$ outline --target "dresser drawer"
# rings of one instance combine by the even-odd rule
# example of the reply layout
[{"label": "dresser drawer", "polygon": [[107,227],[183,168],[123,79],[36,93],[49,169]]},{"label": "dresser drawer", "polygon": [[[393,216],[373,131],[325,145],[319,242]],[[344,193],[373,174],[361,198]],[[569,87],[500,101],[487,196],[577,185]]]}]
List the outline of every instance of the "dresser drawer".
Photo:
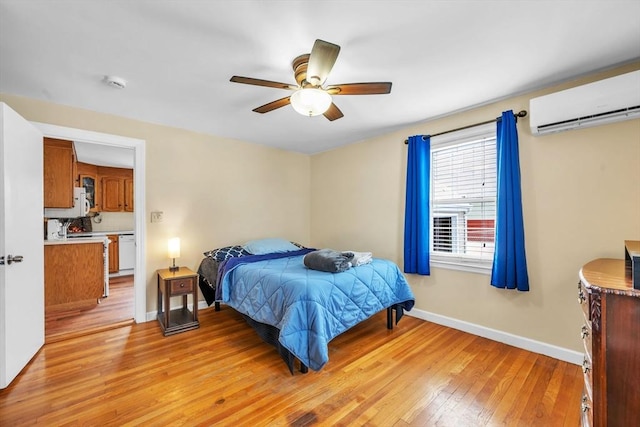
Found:
[{"label": "dresser drawer", "polygon": [[[588,397],[593,398],[591,393],[593,389],[593,376],[592,361],[589,355],[585,355],[583,361],[581,368],[584,375],[585,389],[585,393]],[[588,393],[586,392],[588,387]]]},{"label": "dresser drawer", "polygon": [[591,322],[590,311],[590,294],[583,283],[579,281],[578,286],[578,303],[579,301],[584,316],[587,322]]},{"label": "dresser drawer", "polygon": [[581,328],[581,337],[583,341],[585,352],[589,355],[589,359],[591,359],[593,354],[592,349],[592,335],[593,335],[591,327],[590,322],[585,321],[585,323]]},{"label": "dresser drawer", "polygon": [[588,394],[586,388],[583,391],[581,402],[581,427],[591,427],[593,424],[593,420],[592,399]]},{"label": "dresser drawer", "polygon": [[192,292],[195,285],[195,281],[194,278],[186,278],[182,279],[175,279],[170,281],[170,295],[172,296],[186,294]]}]

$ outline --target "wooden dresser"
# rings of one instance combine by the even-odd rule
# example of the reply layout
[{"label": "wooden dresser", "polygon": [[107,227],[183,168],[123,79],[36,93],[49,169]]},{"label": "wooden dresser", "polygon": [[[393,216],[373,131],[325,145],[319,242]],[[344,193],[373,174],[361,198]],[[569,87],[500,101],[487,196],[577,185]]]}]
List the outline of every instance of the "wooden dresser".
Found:
[{"label": "wooden dresser", "polygon": [[581,332],[585,349],[583,368],[585,382],[581,406],[583,426],[640,426],[640,290],[633,289],[630,274],[625,271],[625,259],[597,259],[584,265],[580,272],[578,298],[583,310],[585,322]]}]

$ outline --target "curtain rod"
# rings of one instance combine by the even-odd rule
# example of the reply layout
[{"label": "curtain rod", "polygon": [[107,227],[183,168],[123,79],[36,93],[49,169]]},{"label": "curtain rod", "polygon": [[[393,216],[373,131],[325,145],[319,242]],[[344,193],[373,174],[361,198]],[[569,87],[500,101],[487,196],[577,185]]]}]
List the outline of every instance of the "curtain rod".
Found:
[{"label": "curtain rod", "polygon": [[[495,119],[469,125],[437,133],[429,136],[432,137],[438,136],[449,133],[470,128],[473,127],[491,123],[501,120],[501,116]],[[527,110],[522,110],[517,113],[513,113],[517,123],[517,117],[523,118],[527,116]],[[408,139],[403,142],[408,145]]]}]

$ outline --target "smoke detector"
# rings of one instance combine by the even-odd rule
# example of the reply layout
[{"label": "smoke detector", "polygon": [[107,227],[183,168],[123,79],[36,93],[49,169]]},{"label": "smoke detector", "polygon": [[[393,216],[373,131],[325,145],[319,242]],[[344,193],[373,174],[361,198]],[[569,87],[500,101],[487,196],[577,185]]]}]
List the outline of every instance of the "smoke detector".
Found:
[{"label": "smoke detector", "polygon": [[116,76],[105,76],[104,80],[106,84],[114,88],[120,89],[124,89],[125,88],[127,83],[126,80]]}]

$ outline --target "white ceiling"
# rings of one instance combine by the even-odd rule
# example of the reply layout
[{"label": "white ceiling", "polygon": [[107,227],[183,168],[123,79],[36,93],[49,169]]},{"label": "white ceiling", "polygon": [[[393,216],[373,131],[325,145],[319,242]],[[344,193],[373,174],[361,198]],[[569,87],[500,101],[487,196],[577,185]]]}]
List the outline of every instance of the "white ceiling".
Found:
[{"label": "white ceiling", "polygon": [[[370,1],[167,0],[0,0],[0,92],[18,95],[305,153],[316,153],[386,133],[424,121],[640,58],[640,1],[593,0],[521,1],[462,0]],[[340,45],[342,50],[326,84],[378,81],[393,81],[391,95],[334,96],[345,117],[331,123],[323,117],[303,117],[287,106],[263,115],[250,110],[291,93],[285,90],[229,83],[232,74],[295,84],[290,63],[298,55],[309,52],[316,37]],[[129,82],[125,90],[114,89],[103,82],[106,75],[117,75]]]}]

